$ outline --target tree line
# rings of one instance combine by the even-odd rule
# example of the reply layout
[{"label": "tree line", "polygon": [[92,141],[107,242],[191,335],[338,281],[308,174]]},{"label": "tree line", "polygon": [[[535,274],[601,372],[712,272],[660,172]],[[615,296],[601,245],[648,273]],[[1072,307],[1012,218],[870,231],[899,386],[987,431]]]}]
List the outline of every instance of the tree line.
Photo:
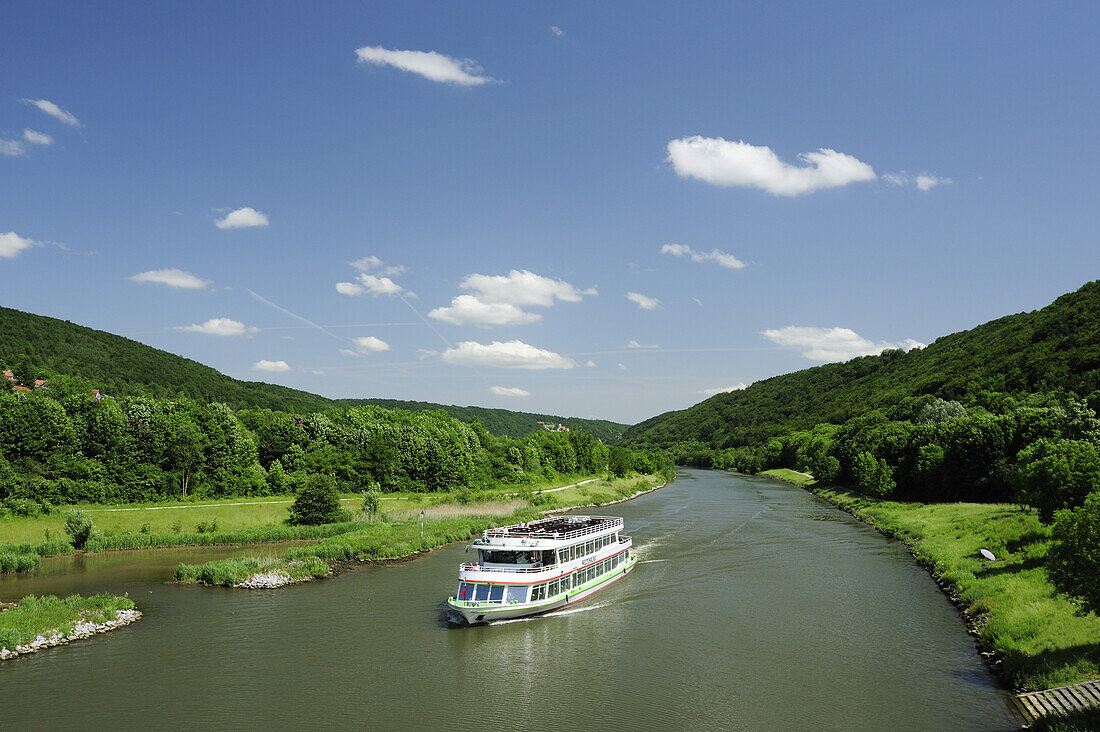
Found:
[{"label": "tree line", "polygon": [[[140,396],[97,399],[80,380],[54,378],[48,391],[14,392],[9,385],[0,392],[0,500],[23,499],[49,503],[154,501],[174,497],[253,496],[297,491],[310,475],[331,476],[342,492],[360,492],[377,486],[384,492],[475,490],[503,484],[524,485],[561,475],[601,473],[609,468],[611,448],[584,431],[534,433],[520,438],[494,437],[477,422],[466,423],[440,412],[410,412],[370,406],[297,413],[260,408],[235,411],[225,404],[185,398],[171,400]],[[618,448],[616,467],[652,471],[671,464],[668,458]]]}]

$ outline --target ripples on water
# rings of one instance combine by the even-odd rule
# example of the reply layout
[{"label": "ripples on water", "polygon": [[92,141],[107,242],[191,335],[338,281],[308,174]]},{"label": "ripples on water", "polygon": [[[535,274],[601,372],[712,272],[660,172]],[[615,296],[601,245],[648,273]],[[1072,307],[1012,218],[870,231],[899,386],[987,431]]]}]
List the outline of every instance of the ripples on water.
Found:
[{"label": "ripples on water", "polygon": [[419,560],[389,567],[368,567],[328,581],[267,592],[247,592],[163,585],[146,577],[112,576],[111,589],[129,591],[146,613],[146,620],[116,633],[0,667],[0,714],[5,722],[33,723],[40,728],[75,725],[146,729],[151,726],[274,727],[332,726],[386,729],[787,729],[991,730],[1013,728],[1016,722],[953,610],[903,548],[798,489],[759,478],[690,470],[668,488],[600,511],[624,517],[642,560],[630,575],[577,606],[542,616],[468,628],[444,622],[441,601],[454,590],[464,546],[445,547]]}]

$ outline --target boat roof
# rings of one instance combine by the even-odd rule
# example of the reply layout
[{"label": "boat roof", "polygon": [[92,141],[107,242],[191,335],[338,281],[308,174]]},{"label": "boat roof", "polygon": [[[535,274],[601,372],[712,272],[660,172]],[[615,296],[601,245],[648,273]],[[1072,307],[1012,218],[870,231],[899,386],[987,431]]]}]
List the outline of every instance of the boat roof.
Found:
[{"label": "boat roof", "polygon": [[567,540],[623,527],[623,519],[618,517],[569,515],[567,516],[555,516],[530,522],[503,527],[488,529],[483,534],[484,539],[540,539]]}]

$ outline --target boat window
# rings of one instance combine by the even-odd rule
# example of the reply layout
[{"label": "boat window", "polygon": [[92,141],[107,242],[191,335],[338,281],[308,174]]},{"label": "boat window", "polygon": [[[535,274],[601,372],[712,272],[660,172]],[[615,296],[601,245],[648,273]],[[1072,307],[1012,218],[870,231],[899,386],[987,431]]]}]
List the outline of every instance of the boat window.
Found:
[{"label": "boat window", "polygon": [[499,602],[503,599],[504,591],[504,585],[492,585],[490,590],[489,599],[490,602]]},{"label": "boat window", "polygon": [[489,596],[489,585],[485,584],[475,584],[474,586],[476,591],[475,598],[476,601],[486,601]]},{"label": "boat window", "polygon": [[558,594],[559,580],[553,580],[549,583],[548,596],[554,596]]},{"label": "boat window", "polygon": [[461,600],[472,600],[474,596],[474,586],[472,583],[460,582],[457,598]]},{"label": "boat window", "polygon": [[532,602],[539,601],[545,599],[545,585],[539,584],[541,585],[535,585],[532,589]]},{"label": "boat window", "polygon": [[507,589],[507,601],[510,603],[521,603],[526,602],[528,588],[525,586],[509,586]]},{"label": "boat window", "polygon": [[479,550],[482,563],[503,564],[532,564],[537,561],[541,552],[527,551],[489,550]]}]

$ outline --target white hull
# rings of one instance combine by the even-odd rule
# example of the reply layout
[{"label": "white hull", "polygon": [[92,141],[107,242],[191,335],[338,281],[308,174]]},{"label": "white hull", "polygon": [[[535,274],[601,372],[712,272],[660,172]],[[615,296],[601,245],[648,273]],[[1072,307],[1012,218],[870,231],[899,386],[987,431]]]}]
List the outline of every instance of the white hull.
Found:
[{"label": "white hull", "polygon": [[637,562],[637,555],[631,554],[628,559],[622,566],[606,575],[590,587],[579,588],[546,601],[535,603],[505,604],[495,603],[463,603],[452,598],[448,599],[449,611],[454,622],[471,624],[488,623],[495,621],[548,613],[580,602],[629,573]]}]

